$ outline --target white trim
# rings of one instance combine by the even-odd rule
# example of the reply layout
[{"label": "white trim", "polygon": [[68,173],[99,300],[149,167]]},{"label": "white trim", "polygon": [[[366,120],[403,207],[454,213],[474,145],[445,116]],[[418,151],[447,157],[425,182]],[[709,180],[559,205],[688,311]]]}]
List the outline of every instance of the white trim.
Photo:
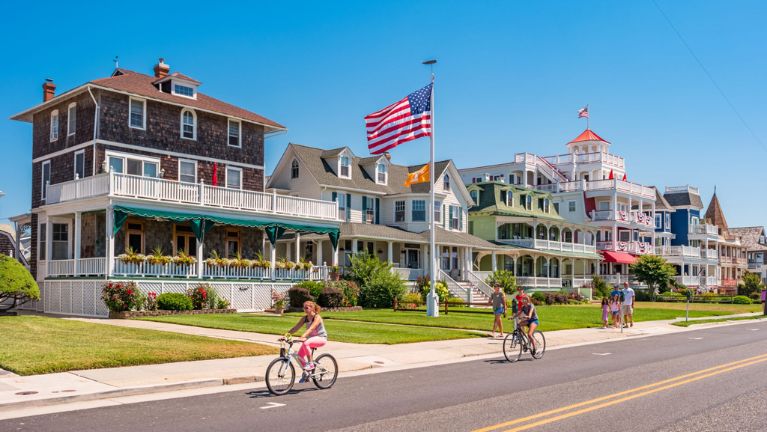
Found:
[{"label": "white trim", "polygon": [[78,145],[39,157],[32,160],[35,163],[45,160],[80,149],[93,145],[100,144],[132,150],[159,154],[162,156],[171,156],[179,158],[195,158],[200,161],[220,163],[226,165],[236,165],[245,168],[259,169],[264,170],[264,165],[255,165],[201,156],[192,154],[169,151],[110,141],[102,140],[86,141]]},{"label": "white trim", "polygon": [[[128,120],[129,128],[144,130],[146,130],[146,118],[147,104],[147,100],[143,98],[135,97],[131,96],[129,99],[129,105]],[[143,104],[142,123],[142,127],[133,126],[131,121],[132,105],[134,101],[140,102]]]},{"label": "white trim", "polygon": [[[239,119],[229,118],[227,120],[227,144],[229,147],[242,148],[242,123]],[[229,141],[230,135],[229,130],[231,122],[236,122],[238,125],[238,144],[234,145],[230,144],[230,139]]]},{"label": "white trim", "polygon": [[[52,142],[57,141],[59,137],[60,117],[58,109],[54,109],[56,110],[51,111],[50,117],[49,132],[49,141]],[[55,129],[54,127],[54,118],[56,119]]]},{"label": "white trim", "polygon": [[[172,78],[170,84],[171,90],[171,94],[189,99],[197,100],[197,85],[191,84],[189,81],[176,78]],[[183,87],[190,88],[192,91],[192,95],[190,96],[176,92],[176,85]]]},{"label": "white trim", "polygon": [[[388,178],[389,168],[386,163],[381,162],[377,161],[375,165],[375,180],[376,184],[387,185],[388,183]],[[384,168],[384,181],[380,182],[378,178],[379,171],[379,167],[380,167],[383,166]]]},{"label": "white trim", "polygon": [[[77,126],[76,122],[77,118],[76,112],[77,104],[76,102],[73,102],[68,105],[67,114],[67,136],[71,136],[75,135]],[[72,114],[72,110],[74,107],[74,117]],[[72,122],[73,117],[74,119],[74,126]]]},{"label": "white trim", "polygon": [[[341,152],[338,157],[338,174],[337,174],[339,178],[348,179],[352,179],[352,166],[353,158],[348,155],[344,153],[346,152]],[[348,163],[347,168],[348,166],[348,175],[342,175],[342,166],[343,168],[342,162],[345,157]]]},{"label": "white trim", "polygon": [[49,183],[50,181],[51,171],[50,164],[50,160],[46,160],[41,163],[41,183],[42,187],[41,192],[41,201],[45,201],[47,198],[47,194],[45,178],[45,168],[44,170],[45,165],[48,165],[49,179]]},{"label": "white trim", "polygon": [[[85,150],[83,149],[84,150],[79,150],[74,152],[73,157],[73,179],[82,178],[86,177],[85,176]],[[78,154],[82,154],[83,158],[83,165],[82,163],[83,171],[83,176],[78,178],[77,173],[77,155],[80,155]]]},{"label": "white trim", "polygon": [[228,166],[228,164],[225,168],[225,174],[224,183],[225,187],[230,188],[227,181],[228,181],[228,173],[229,169],[238,171],[240,176],[239,179],[240,179],[240,183],[238,189],[242,190],[243,188],[243,172],[242,168],[233,166]]},{"label": "white trim", "polygon": [[[140,155],[130,153],[126,153],[118,152],[111,150],[105,150],[105,157],[104,161],[108,161],[110,157],[113,157],[123,159],[123,173],[127,175],[128,167],[128,159],[139,160],[142,162],[141,172],[139,175],[143,177],[144,175],[144,163],[148,162],[157,165],[157,172],[158,178],[161,168],[161,159]],[[111,168],[108,164],[107,166]]]},{"label": "white trim", "polygon": [[[196,141],[197,135],[197,119],[196,114],[194,110],[190,108],[185,108],[181,110],[180,119],[180,139],[192,140]],[[184,125],[185,127],[184,118],[184,114],[188,112],[191,114],[193,123],[192,124],[192,136],[191,138],[184,135]]]},{"label": "white trim", "polygon": [[[178,162],[178,174],[177,181],[182,182],[181,177],[182,173],[181,172],[181,166],[182,162],[193,163],[194,165],[194,173],[195,179],[193,183],[197,184],[198,180],[198,165],[196,160],[186,159],[179,159]],[[190,183],[188,182],[183,182],[186,183]]]}]

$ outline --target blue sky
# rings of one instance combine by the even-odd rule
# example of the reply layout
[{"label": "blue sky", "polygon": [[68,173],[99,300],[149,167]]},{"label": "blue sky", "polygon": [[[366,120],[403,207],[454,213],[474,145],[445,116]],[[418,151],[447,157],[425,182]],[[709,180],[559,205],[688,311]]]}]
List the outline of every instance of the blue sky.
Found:
[{"label": "blue sky", "polygon": [[[656,0],[755,134],[748,131],[650,0],[631,2],[600,1],[500,2],[393,1],[385,2],[257,2],[237,4],[186,1],[182,4],[135,1],[110,11],[108,3],[65,2],[8,2],[1,5],[0,48],[0,139],[5,151],[0,161],[0,219],[29,210],[31,182],[31,125],[8,120],[10,116],[40,102],[43,78],[54,78],[60,92],[112,72],[114,55],[119,55],[121,67],[148,73],[158,57],[165,57],[173,71],[180,71],[203,82],[203,92],[251,110],[288,126],[288,133],[267,140],[266,159],[269,174],[289,141],[327,148],[347,145],[358,154],[366,154],[363,117],[429,82],[428,69],[420,61],[437,57],[436,112],[437,158],[453,158],[460,167],[509,161],[516,152],[527,151],[548,155],[566,152],[565,144],[586,126],[575,117],[578,108],[589,103],[592,129],[613,143],[611,151],[626,158],[629,180],[660,186],[691,184],[699,186],[707,204],[715,185],[730,225],[762,225],[767,223],[767,203],[760,194],[767,151],[767,89],[763,83],[767,66],[767,28],[763,24],[767,3],[756,1],[721,2]],[[392,152],[395,163],[416,164],[428,158],[428,140],[419,140],[399,147]]]}]

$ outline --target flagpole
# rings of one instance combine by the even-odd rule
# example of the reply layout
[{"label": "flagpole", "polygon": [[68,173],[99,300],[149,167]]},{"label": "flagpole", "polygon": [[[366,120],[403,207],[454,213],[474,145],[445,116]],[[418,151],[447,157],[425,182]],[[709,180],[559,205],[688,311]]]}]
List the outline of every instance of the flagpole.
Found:
[{"label": "flagpole", "polygon": [[430,147],[430,160],[429,164],[430,176],[430,204],[428,210],[430,226],[430,291],[427,297],[427,316],[432,317],[439,317],[439,299],[436,293],[436,274],[438,270],[438,262],[436,256],[436,248],[435,241],[436,233],[435,208],[435,170],[434,166],[435,152],[435,104],[434,91],[435,75],[432,68],[437,60],[428,60],[423,63],[430,65],[432,69],[431,80],[432,85],[430,98],[431,122]]}]

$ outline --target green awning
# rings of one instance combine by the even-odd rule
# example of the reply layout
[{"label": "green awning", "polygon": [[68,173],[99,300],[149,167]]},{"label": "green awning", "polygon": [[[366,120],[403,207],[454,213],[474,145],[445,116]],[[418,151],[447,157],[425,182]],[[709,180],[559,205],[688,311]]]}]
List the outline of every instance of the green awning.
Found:
[{"label": "green awning", "polygon": [[332,244],[336,249],[340,231],[339,227],[328,227],[318,226],[265,219],[251,218],[246,219],[196,213],[184,213],[165,210],[139,208],[123,206],[114,206],[114,235],[120,230],[129,215],[179,222],[191,222],[193,232],[199,240],[216,224],[234,226],[261,228],[266,232],[269,239],[272,244],[287,230],[303,233],[328,234]]}]

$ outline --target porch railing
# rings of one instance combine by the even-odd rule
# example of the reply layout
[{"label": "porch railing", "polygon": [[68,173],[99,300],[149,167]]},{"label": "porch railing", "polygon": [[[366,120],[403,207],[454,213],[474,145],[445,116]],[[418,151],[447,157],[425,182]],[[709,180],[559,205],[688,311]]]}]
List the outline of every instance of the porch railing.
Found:
[{"label": "porch railing", "polygon": [[563,287],[562,278],[538,277],[518,276],[516,279],[518,285],[527,288],[555,288],[560,289]]},{"label": "porch railing", "polygon": [[683,284],[687,286],[697,286],[701,284],[701,279],[703,279],[699,276],[676,276],[675,278],[677,282]]},{"label": "porch railing", "polygon": [[506,243],[518,246],[538,249],[559,251],[572,252],[582,252],[587,253],[589,252],[596,253],[596,246],[579,243],[563,242],[559,241],[527,238],[521,238],[519,239],[498,239],[499,242]]},{"label": "porch railing", "polygon": [[447,285],[447,287],[451,294],[468,302],[470,302],[470,290],[467,289],[461,286],[444,271],[441,268],[439,271],[439,276],[436,280],[443,280]]},{"label": "porch railing", "polygon": [[196,268],[194,265],[173,263],[163,264],[152,264],[148,262],[134,263],[130,263],[119,260],[115,260],[113,274],[123,276],[163,277],[180,277],[187,278],[196,276]]},{"label": "porch railing", "polygon": [[47,275],[52,276],[67,276],[75,274],[75,260],[71,259],[69,260],[52,260],[48,261],[47,270]]},{"label": "porch railing", "polygon": [[104,195],[142,199],[157,201],[215,207],[302,217],[313,219],[338,220],[338,206],[336,202],[302,198],[222,187],[216,187],[199,183],[188,183],[158,178],[122,174],[113,172],[46,186],[46,203],[51,204]]},{"label": "porch railing", "polygon": [[423,269],[416,269],[397,267],[393,267],[391,271],[400,275],[401,279],[408,281],[414,281],[423,276],[424,272]]},{"label": "porch railing", "polygon": [[490,287],[485,281],[486,278],[482,278],[473,272],[469,271],[465,272],[467,280],[475,287],[481,292],[489,298],[493,292],[493,288]]}]

